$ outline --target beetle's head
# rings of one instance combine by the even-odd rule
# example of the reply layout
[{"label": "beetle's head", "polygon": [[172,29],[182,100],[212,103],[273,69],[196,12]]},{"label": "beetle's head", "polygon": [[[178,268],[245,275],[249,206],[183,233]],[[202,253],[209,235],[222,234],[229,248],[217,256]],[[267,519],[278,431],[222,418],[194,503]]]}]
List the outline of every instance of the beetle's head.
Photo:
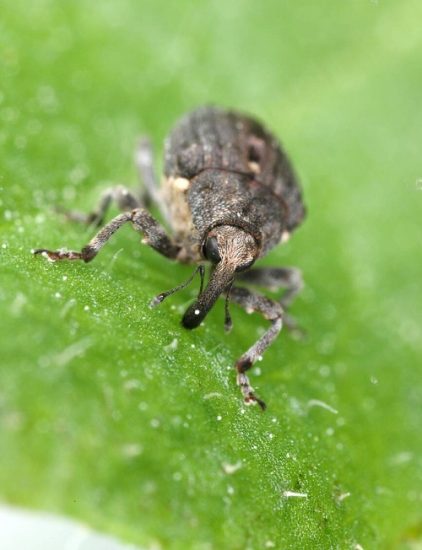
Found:
[{"label": "beetle's head", "polygon": [[254,237],[246,231],[238,227],[229,225],[222,225],[214,228],[208,232],[204,241],[202,253],[205,259],[211,262],[214,266],[210,280],[206,288],[192,305],[187,310],[182,320],[183,325],[187,328],[196,328],[210,311],[217,299],[224,290],[232,284],[236,272],[244,271],[252,266],[259,253],[259,247]]}]

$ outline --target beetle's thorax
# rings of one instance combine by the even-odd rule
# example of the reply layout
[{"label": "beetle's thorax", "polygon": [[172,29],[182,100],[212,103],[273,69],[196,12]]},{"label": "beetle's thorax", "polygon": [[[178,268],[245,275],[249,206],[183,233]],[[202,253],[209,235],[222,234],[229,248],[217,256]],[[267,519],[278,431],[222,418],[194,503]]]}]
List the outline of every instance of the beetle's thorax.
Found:
[{"label": "beetle's thorax", "polygon": [[285,226],[285,219],[282,202],[272,191],[249,175],[241,174],[219,169],[207,169],[191,179],[183,179],[184,186],[180,185],[181,178],[167,177],[164,182],[164,197],[168,206],[172,225],[177,240],[183,247],[187,258],[179,258],[180,261],[201,261],[201,245],[208,232],[216,226],[230,226],[237,227],[251,234],[255,240],[260,243],[260,257],[279,242]]}]

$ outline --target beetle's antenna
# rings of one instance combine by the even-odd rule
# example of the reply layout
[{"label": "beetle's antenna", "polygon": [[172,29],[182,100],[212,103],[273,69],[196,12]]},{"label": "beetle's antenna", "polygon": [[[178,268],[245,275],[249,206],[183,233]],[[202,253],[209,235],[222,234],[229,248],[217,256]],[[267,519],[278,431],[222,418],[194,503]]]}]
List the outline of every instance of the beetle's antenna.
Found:
[{"label": "beetle's antenna", "polygon": [[230,294],[233,283],[233,280],[229,285],[227,290],[225,302],[225,317],[224,328],[225,332],[230,332],[233,326],[233,323],[230,314],[229,308],[229,304]]},{"label": "beetle's antenna", "polygon": [[186,287],[191,283],[197,273],[199,272],[201,280],[199,294],[203,293],[202,292],[204,279],[205,268],[202,264],[197,267],[193,273],[186,281],[179,285],[154,297],[149,304],[151,308],[156,306],[162,302],[169,296]]}]

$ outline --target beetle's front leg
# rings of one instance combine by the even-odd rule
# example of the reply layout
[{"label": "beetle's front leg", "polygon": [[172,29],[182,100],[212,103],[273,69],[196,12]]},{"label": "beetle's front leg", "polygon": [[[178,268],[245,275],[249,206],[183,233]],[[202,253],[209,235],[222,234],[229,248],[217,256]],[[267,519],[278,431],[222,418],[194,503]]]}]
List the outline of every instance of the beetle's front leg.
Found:
[{"label": "beetle's front leg", "polygon": [[261,313],[265,319],[269,320],[271,324],[269,328],[257,342],[252,346],[236,361],[235,366],[237,373],[237,382],[240,387],[246,403],[258,403],[263,410],[267,407],[261,399],[256,396],[247,376],[245,373],[264,352],[276,338],[281,330],[283,310],[279,303],[259,294],[252,292],[246,288],[232,287],[230,294],[231,300],[245,309],[248,313],[255,312]]},{"label": "beetle's front leg", "polygon": [[180,250],[180,246],[176,245],[166,233],[163,227],[143,208],[137,208],[130,212],[126,212],[116,217],[100,230],[94,238],[80,251],[62,251],[64,250],[53,251],[46,249],[40,249],[34,250],[34,254],[42,254],[52,261],[61,260],[82,260],[86,262],[91,261],[110,238],[121,226],[128,222],[132,222],[134,229],[144,234],[143,242],[156,250],[161,254],[169,258],[175,259]]},{"label": "beetle's front leg", "polygon": [[237,278],[251,284],[258,285],[273,290],[281,288],[286,289],[280,300],[281,305],[286,308],[291,305],[298,293],[302,290],[304,285],[301,270],[294,267],[257,267],[239,274]]},{"label": "beetle's front leg", "polygon": [[294,317],[285,311],[292,303],[304,286],[301,270],[294,267],[257,267],[239,274],[237,278],[249,284],[258,285],[273,291],[284,287],[285,291],[281,298],[278,300],[284,310],[283,315],[283,320],[284,326],[298,335],[303,336],[304,332],[300,327]]}]

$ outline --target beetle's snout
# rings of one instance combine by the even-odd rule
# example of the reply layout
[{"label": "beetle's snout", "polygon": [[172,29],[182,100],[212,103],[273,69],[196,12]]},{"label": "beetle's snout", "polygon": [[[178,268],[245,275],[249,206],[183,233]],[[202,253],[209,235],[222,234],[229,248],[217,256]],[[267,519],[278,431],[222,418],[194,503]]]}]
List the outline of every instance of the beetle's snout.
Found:
[{"label": "beetle's snout", "polygon": [[182,319],[182,323],[185,328],[192,329],[197,328],[212,308],[218,298],[231,283],[233,281],[234,271],[231,266],[219,264],[212,274],[209,284],[194,303],[187,309]]},{"label": "beetle's snout", "polygon": [[182,319],[182,323],[185,328],[192,329],[197,328],[205,317],[208,312],[212,308],[208,308],[208,311],[201,309],[198,303],[194,303],[196,304],[191,305],[185,313]]}]

